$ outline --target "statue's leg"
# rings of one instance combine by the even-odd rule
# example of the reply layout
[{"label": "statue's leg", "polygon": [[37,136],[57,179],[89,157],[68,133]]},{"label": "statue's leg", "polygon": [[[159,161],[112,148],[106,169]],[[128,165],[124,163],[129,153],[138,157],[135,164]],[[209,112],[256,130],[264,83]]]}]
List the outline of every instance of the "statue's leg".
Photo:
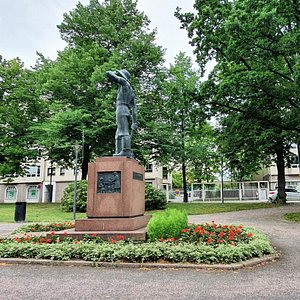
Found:
[{"label": "statue's leg", "polygon": [[131,139],[129,135],[125,135],[127,136],[123,136],[122,139],[122,150],[125,151],[130,151],[131,149]]},{"label": "statue's leg", "polygon": [[121,106],[117,109],[118,113],[117,118],[118,122],[118,124],[117,122],[118,127],[115,138],[116,140],[116,151],[115,156],[126,156],[132,158],[133,156],[131,149],[131,138],[129,134],[129,123],[130,117],[129,110],[126,106]]},{"label": "statue's leg", "polygon": [[115,141],[115,154],[117,154],[121,152],[122,150],[122,137],[120,136],[116,136]]}]

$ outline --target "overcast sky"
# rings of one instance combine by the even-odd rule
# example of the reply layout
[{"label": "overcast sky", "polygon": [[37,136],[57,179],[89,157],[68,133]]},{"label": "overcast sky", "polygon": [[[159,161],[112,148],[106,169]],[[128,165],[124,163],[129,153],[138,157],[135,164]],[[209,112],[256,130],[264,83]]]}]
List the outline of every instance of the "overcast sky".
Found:
[{"label": "overcast sky", "polygon": [[[47,57],[55,59],[58,50],[62,50],[66,44],[61,39],[58,30],[56,26],[61,23],[64,13],[73,9],[79,1],[77,0],[1,0],[0,23],[0,54],[6,59],[10,59],[18,57],[24,62],[26,67],[34,66],[36,59],[36,51],[40,52]],[[181,7],[184,12],[192,11],[194,0],[138,0],[138,6],[139,10],[144,11],[151,21],[151,28],[157,28],[157,44],[166,48],[166,59],[168,63],[172,63],[176,54],[180,51],[186,52],[189,56],[193,56],[191,47],[188,43],[187,35],[185,30],[179,28],[181,23],[174,17],[174,13],[177,6]],[[80,3],[87,4],[89,0],[81,0]]]}]

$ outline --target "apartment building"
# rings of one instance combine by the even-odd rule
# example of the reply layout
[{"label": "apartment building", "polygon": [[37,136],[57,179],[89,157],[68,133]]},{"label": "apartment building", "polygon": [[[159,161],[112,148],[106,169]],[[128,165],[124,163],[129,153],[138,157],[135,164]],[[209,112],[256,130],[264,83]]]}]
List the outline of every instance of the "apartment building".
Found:
[{"label": "apartment building", "polygon": [[[290,150],[292,154],[292,158],[291,162],[287,165],[285,169],[285,173],[286,187],[293,187],[299,190],[300,192],[300,172],[298,156],[298,150],[297,145],[292,145],[291,149]],[[274,162],[270,167],[264,168],[255,176],[254,175],[253,180],[261,180],[268,181],[269,183],[270,190],[274,190],[277,186],[278,174],[276,166]]]},{"label": "apartment building", "polygon": [[[12,181],[8,183],[4,181],[0,181],[0,203],[9,203],[22,202],[37,203],[60,202],[65,189],[75,178],[74,170],[63,167],[49,161],[42,159],[38,161],[28,165],[26,174],[23,176],[12,177]],[[152,184],[157,188],[169,190],[171,186],[171,175],[167,172],[166,168],[156,166],[153,162],[153,164],[148,164],[145,170],[145,181]],[[82,177],[79,171],[78,175],[78,179]]]},{"label": "apartment building", "polygon": [[166,167],[158,166],[157,164],[153,163],[148,163],[145,168],[145,179],[146,183],[152,184],[154,186],[159,189],[163,190],[167,190],[167,191],[172,189],[172,176],[171,174]]},{"label": "apartment building", "polygon": [[0,202],[10,203],[19,202],[30,202],[34,203],[49,202],[59,202],[63,195],[63,191],[70,182],[74,181],[74,172],[72,169],[68,169],[46,160],[42,159],[34,163],[29,164],[25,175],[23,176],[12,177],[12,181],[8,183],[4,181],[0,181]]}]

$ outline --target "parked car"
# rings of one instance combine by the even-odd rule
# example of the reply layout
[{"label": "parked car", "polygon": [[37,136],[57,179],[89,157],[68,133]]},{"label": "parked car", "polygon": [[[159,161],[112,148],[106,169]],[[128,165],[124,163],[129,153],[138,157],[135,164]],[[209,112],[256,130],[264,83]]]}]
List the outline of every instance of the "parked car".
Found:
[{"label": "parked car", "polygon": [[[300,200],[300,192],[293,188],[287,188],[285,189],[286,197],[287,201],[291,201]],[[270,191],[268,197],[269,201],[274,202],[276,198],[278,193],[277,189],[273,191]]]}]

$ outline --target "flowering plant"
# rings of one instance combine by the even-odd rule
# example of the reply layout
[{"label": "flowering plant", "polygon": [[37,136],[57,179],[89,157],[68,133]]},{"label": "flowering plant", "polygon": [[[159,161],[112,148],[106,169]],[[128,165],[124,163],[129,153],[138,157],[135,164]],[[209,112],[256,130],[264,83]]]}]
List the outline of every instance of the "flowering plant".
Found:
[{"label": "flowering plant", "polygon": [[63,241],[66,242],[67,239],[69,243],[70,242],[77,241],[69,237],[67,237],[67,232],[64,233],[65,236],[62,240],[57,234],[56,236],[54,232],[51,232],[51,234],[49,238],[47,238],[44,236],[33,236],[29,235],[26,233],[22,236],[13,238],[10,240],[13,240],[17,242],[18,243],[22,243],[41,244],[46,244],[59,243]]},{"label": "flowering plant", "polygon": [[178,242],[199,243],[203,243],[215,247],[221,244],[227,244],[233,246],[237,244],[242,242],[247,243],[252,239],[253,235],[252,233],[247,231],[242,225],[234,226],[236,225],[226,225],[216,224],[213,220],[211,224],[207,223],[203,224],[192,224],[185,228],[181,230],[181,234],[177,237],[170,238],[161,240],[161,241],[166,242]]},{"label": "flowering plant", "polygon": [[218,225],[213,222],[212,224],[190,225],[180,231],[182,232],[175,237],[168,237],[161,241],[157,240],[152,242],[148,240],[144,242],[127,240],[126,236],[120,235],[115,236],[108,241],[103,241],[96,234],[86,235],[83,240],[76,240],[69,237],[67,232],[59,236],[55,232],[51,232],[47,237],[25,234],[21,237],[13,237],[0,240],[0,258],[14,257],[44,259],[59,260],[81,259],[89,261],[124,262],[155,262],[161,260],[171,262],[210,263],[208,264],[222,263],[226,264],[246,260],[253,257],[261,257],[266,254],[271,254],[276,253],[269,240],[258,231],[253,228],[245,228],[241,225],[237,226],[231,225]]},{"label": "flowering plant", "polygon": [[55,223],[43,224],[38,223],[26,225],[22,226],[15,231],[15,233],[22,232],[36,232],[55,231],[65,230],[67,229],[74,228],[75,225],[74,222],[63,222],[59,223]]}]

